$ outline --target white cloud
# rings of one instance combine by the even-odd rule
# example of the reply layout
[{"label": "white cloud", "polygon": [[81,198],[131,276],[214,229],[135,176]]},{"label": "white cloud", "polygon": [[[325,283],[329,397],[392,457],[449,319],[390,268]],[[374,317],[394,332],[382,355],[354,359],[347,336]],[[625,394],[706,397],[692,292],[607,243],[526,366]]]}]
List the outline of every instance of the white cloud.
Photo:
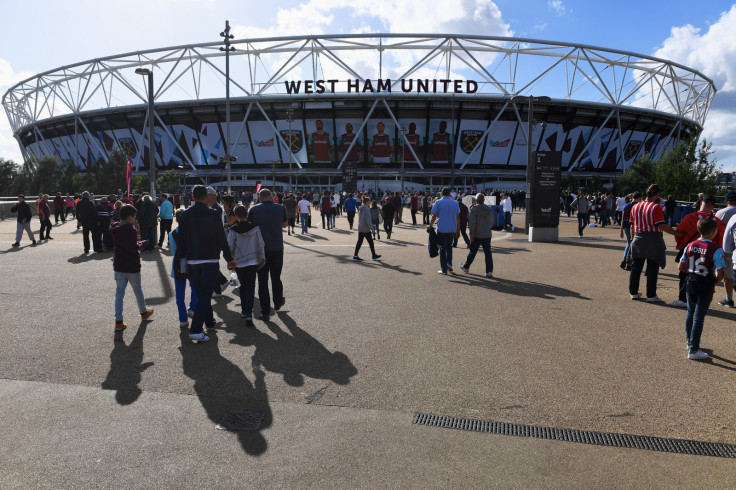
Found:
[{"label": "white cloud", "polygon": [[736,125],[736,52],[736,4],[729,11],[722,13],[718,21],[710,25],[707,31],[701,33],[701,29],[688,25],[672,28],[670,37],[665,40],[660,48],[655,51],[654,56],[674,61],[698,70],[713,80],[718,91],[714,99],[704,127],[703,136],[712,142],[718,159],[728,170],[736,170],[736,134],[733,130]]},{"label": "white cloud", "polygon": [[[9,121],[3,112],[0,116],[0,158],[8,160],[12,160],[18,163],[22,163],[22,155],[17,142],[12,136],[12,132]],[[15,73],[10,63],[0,57],[0,96],[6,92],[10,87],[23,80],[34,75],[28,72]]]},{"label": "white cloud", "polygon": [[553,11],[559,16],[563,16],[567,14],[570,10],[565,6],[561,0],[548,0],[548,8]]}]

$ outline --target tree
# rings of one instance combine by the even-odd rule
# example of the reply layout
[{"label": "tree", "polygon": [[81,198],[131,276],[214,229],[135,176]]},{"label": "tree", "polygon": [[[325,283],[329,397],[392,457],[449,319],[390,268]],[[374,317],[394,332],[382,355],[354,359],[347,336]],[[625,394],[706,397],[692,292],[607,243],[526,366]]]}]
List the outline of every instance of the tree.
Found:
[{"label": "tree", "polygon": [[179,175],[176,171],[172,170],[166,170],[160,174],[156,181],[156,186],[159,191],[163,193],[177,193],[180,187],[179,182]]},{"label": "tree", "polygon": [[59,191],[64,192],[80,192],[84,190],[74,185],[76,184],[75,179],[80,174],[80,170],[73,159],[65,159],[60,164],[60,171],[61,175],[59,183]]},{"label": "tree", "polygon": [[18,165],[11,160],[5,160],[0,157],[0,195],[7,196],[14,195],[16,192],[15,186],[18,173]]},{"label": "tree", "polygon": [[637,191],[643,192],[654,180],[655,162],[652,162],[651,155],[647,153],[638,157],[620,178],[617,183],[616,189],[619,195],[625,195]]},{"label": "tree", "polygon": [[131,182],[131,192],[134,194],[143,195],[141,194],[150,192],[150,179],[148,174],[140,174],[132,177]]}]

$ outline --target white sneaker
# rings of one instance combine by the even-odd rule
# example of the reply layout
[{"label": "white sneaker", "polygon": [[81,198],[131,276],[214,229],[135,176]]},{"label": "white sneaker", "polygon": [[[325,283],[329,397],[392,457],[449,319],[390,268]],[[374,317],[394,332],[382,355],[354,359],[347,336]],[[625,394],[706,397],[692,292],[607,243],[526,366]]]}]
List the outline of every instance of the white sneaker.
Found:
[{"label": "white sneaker", "polygon": [[515,231],[515,227],[513,224],[511,230],[512,232]]},{"label": "white sneaker", "polygon": [[642,297],[642,293],[638,292],[635,294],[631,294],[630,296],[632,300],[640,299]]},{"label": "white sneaker", "polygon": [[204,335],[204,333],[201,333],[197,334],[190,334],[189,336],[190,340],[198,342],[205,342],[209,340],[209,336]]},{"label": "white sneaker", "polygon": [[647,298],[646,301],[652,303],[663,302],[663,300],[658,296],[654,296],[656,297]]},{"label": "white sneaker", "polygon": [[487,274],[486,272],[486,277],[491,278],[493,278],[493,276],[492,272],[488,272]]},{"label": "white sneaker", "polygon": [[463,263],[459,263],[459,267],[462,271],[467,273],[469,272],[469,268],[465,267],[465,264]]},{"label": "white sneaker", "polygon": [[701,360],[706,359],[710,356],[706,353],[701,350],[694,351],[696,352],[690,351],[688,354],[688,359],[693,360]]},{"label": "white sneaker", "polygon": [[685,308],[687,307],[687,303],[678,299],[678,300],[669,303],[669,307],[670,306],[681,308]]}]

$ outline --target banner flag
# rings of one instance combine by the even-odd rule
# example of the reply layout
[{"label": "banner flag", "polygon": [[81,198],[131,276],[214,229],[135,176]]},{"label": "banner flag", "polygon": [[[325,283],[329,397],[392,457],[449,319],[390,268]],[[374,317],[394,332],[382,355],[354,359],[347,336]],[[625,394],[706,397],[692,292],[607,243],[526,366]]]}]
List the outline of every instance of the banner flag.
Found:
[{"label": "banner flag", "polygon": [[129,158],[127,159],[126,168],[126,174],[127,188],[128,200],[130,197],[130,191],[132,174],[133,164],[132,160]]}]

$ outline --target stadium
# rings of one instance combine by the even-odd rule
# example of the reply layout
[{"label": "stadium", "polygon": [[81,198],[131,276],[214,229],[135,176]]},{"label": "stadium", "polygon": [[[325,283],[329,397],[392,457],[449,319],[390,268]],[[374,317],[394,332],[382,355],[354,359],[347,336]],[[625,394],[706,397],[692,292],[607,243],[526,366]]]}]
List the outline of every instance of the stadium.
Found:
[{"label": "stadium", "polygon": [[218,186],[249,187],[261,182],[283,188],[384,188],[459,186],[497,187],[525,181],[529,150],[561,152],[563,171],[583,181],[597,174],[603,182],[615,180],[638,156],[647,153],[656,159],[667,149],[701,131],[716,89],[712,81],[692,68],[644,55],[593,46],[518,38],[451,35],[366,34],[232,39],[222,33],[224,40],[116,55],[60,67],[19,82],[3,95],[2,104],[24,157],[73,159],[82,170],[95,159],[107,159],[112,149],[119,146],[132,160],[136,172],[147,174],[150,148],[149,103],[153,103],[155,169],[177,169],[184,186],[202,182]]}]

